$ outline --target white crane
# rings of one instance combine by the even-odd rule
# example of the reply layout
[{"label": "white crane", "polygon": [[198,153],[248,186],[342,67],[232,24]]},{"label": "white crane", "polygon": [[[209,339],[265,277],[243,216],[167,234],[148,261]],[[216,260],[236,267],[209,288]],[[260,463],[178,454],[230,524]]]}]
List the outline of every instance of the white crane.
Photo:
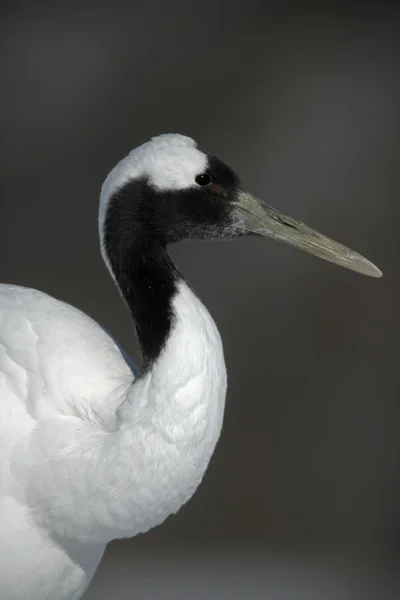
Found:
[{"label": "white crane", "polygon": [[205,239],[226,239],[252,234],[272,237],[350,269],[378,278],[382,273],[363,257],[270,207],[241,189],[237,175],[221,161],[200,151],[192,139],[175,133],[156,137],[134,150],[112,170],[102,187],[99,215],[99,229],[102,255],[133,317],[144,362],[136,377],[117,345],[98,324],[79,310],[38,291],[11,285],[0,285],[0,600],[78,600],[89,584],[107,543],[115,538],[130,537],[154,527],[176,511],[193,495],[205,472],[221,431],[226,391],[226,373],[221,339],[211,316],[183,278],[167,252],[166,245],[188,238]]}]

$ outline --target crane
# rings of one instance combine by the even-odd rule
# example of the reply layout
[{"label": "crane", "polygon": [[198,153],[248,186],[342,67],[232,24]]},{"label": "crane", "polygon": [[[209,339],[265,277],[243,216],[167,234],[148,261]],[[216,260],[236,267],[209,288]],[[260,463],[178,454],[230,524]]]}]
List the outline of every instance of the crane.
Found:
[{"label": "crane", "polygon": [[268,236],[365,275],[381,277],[380,270],[363,257],[270,206],[243,190],[237,174],[219,159],[202,152],[190,137],[163,133],[138,147],[112,169],[101,189],[98,224],[102,256],[133,319],[142,356],[141,367],[136,370],[110,335],[85,313],[39,291],[12,285],[0,285],[0,599],[5,600],[78,600],[83,595],[99,563],[107,543],[113,539],[134,536],[163,522],[191,497],[202,480],[220,434],[223,420],[227,381],[221,338],[212,317],[187,283],[168,253],[167,245],[186,239],[229,239],[249,235]]}]

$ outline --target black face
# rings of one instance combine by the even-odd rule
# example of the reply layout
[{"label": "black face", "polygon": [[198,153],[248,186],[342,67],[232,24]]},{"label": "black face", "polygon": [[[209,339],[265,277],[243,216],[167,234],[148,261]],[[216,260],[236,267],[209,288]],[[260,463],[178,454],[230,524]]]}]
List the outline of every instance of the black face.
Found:
[{"label": "black face", "polygon": [[239,235],[234,220],[234,214],[232,202],[235,198],[239,183],[239,179],[233,171],[216,157],[210,157],[206,171],[196,174],[192,187],[183,191],[160,192],[152,188],[145,178],[129,182],[118,191],[110,201],[107,213],[106,225],[114,221],[114,227],[118,223],[118,236],[132,236],[148,243],[157,242],[163,245],[187,239],[225,239]]}]

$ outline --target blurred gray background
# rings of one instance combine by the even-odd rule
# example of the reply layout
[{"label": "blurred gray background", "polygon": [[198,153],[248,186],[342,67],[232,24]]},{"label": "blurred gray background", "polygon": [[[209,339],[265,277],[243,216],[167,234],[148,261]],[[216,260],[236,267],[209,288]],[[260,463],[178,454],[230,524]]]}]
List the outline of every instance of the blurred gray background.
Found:
[{"label": "blurred gray background", "polygon": [[135,146],[160,132],[179,132],[195,137],[201,148],[220,157],[238,171],[248,190],[367,256],[385,272],[382,280],[367,279],[270,241],[249,238],[233,243],[188,243],[171,249],[175,260],[215,318],[224,341],[229,377],[229,389],[223,434],[203,483],[189,504],[160,527],[141,537],[111,543],[85,599],[212,599],[395,598],[400,547],[400,466],[398,353],[400,329],[399,239],[400,143],[399,11],[388,3],[365,4],[353,12],[336,3],[322,7],[311,3],[210,1],[114,2],[7,2],[2,5],[1,34],[1,281],[39,288],[84,310],[108,329],[134,358],[138,357],[133,325],[100,259],[97,236],[97,205],[100,186],[111,167]]}]

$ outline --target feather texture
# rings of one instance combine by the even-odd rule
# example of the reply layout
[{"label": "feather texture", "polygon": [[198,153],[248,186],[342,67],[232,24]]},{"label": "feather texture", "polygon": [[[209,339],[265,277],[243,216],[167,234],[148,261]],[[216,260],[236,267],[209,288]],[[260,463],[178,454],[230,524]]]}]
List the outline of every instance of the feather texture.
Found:
[{"label": "feather texture", "polygon": [[[135,379],[119,348],[101,327],[80,311],[37,291],[11,286],[0,286],[2,320],[0,325],[1,373],[1,437],[2,460],[0,508],[2,516],[1,557],[0,598],[14,600],[26,598],[20,584],[21,572],[27,581],[34,581],[36,586],[29,585],[31,600],[77,599],[88,582],[108,540],[132,536],[161,522],[190,498],[204,474],[221,430],[226,388],[226,374],[220,336],[208,312],[185,283],[181,282],[173,303],[175,319],[172,331],[164,350],[149,373]],[[53,565],[51,579],[46,575],[49,562]],[[64,586],[66,595],[58,594]]]}]

